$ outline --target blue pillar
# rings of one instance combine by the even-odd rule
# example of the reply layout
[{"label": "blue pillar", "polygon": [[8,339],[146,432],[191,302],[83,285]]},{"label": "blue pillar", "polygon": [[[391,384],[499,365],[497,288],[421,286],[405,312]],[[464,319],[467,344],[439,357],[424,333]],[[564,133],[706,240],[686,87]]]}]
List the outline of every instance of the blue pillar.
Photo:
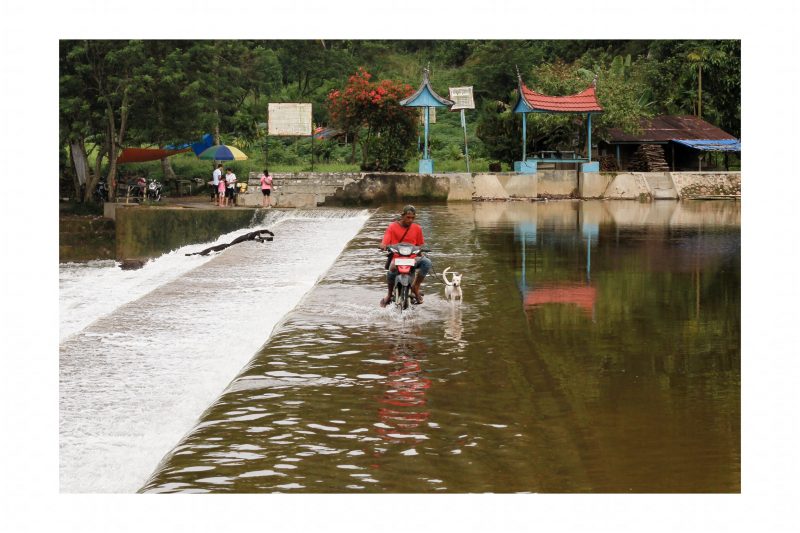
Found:
[{"label": "blue pillar", "polygon": [[592,147],[591,126],[591,113],[588,113],[588,159],[590,163],[592,160],[592,151],[591,153]]},{"label": "blue pillar", "polygon": [[425,106],[425,115],[424,128],[425,138],[424,155],[424,159],[428,159],[428,142],[429,120],[429,107]]},{"label": "blue pillar", "polygon": [[522,152],[522,162],[526,161],[526,119],[527,113],[522,113],[522,137],[523,141]]},{"label": "blue pillar", "polygon": [[589,157],[589,162],[593,161],[592,160],[592,115],[590,112],[588,115],[589,117],[589,121],[588,119],[589,125],[589,151],[588,149]]}]

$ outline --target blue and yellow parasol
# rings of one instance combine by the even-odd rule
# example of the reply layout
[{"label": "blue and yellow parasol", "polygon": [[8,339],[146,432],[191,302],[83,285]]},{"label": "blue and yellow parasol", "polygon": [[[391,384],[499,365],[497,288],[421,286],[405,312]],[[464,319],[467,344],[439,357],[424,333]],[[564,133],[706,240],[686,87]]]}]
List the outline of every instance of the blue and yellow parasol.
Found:
[{"label": "blue and yellow parasol", "polygon": [[221,145],[215,145],[205,150],[198,155],[198,159],[209,160],[225,161],[230,160],[247,160],[248,156],[233,146]]}]

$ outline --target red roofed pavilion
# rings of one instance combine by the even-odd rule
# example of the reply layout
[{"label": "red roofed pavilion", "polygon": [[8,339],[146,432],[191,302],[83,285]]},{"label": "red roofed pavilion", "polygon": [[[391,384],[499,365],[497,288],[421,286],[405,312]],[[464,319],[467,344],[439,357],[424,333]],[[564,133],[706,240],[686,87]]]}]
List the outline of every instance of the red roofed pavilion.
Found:
[{"label": "red roofed pavilion", "polygon": [[[521,97],[515,109],[516,112],[538,112],[561,113],[578,113],[601,112],[604,110],[597,100],[594,83],[583,91],[577,94],[568,96],[550,96],[539,93],[530,89],[520,80],[519,88]],[[527,107],[526,111],[519,111],[520,107]]]},{"label": "red roofed pavilion", "polygon": [[[515,170],[525,173],[536,173],[537,162],[554,162],[561,163],[566,162],[583,164],[583,171],[599,171],[599,165],[592,165],[591,146],[591,119],[592,113],[600,113],[604,111],[596,96],[596,77],[589,87],[577,94],[565,96],[552,96],[542,94],[528,88],[522,80],[518,71],[518,99],[514,107],[514,112],[522,113],[523,123],[523,143],[522,160],[515,163]],[[526,155],[527,123],[527,113],[587,113],[588,142],[587,158],[575,157],[569,159],[546,157],[527,159]]]}]

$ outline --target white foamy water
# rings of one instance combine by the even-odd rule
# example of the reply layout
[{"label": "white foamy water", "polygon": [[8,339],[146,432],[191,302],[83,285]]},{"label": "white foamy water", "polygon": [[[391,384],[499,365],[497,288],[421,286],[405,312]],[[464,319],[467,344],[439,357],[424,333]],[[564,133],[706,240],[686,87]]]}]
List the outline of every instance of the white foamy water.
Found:
[{"label": "white foamy water", "polygon": [[[155,259],[138,271],[122,271],[112,262],[62,265],[60,276],[60,485],[63,492],[136,492],[162,459],[268,338],[274,326],[302,299],[368,218],[368,212],[333,210],[275,215],[261,225],[224,235],[214,242],[188,246]],[[271,229],[277,235],[272,243],[243,242],[211,256],[184,256],[258,228]]]}]

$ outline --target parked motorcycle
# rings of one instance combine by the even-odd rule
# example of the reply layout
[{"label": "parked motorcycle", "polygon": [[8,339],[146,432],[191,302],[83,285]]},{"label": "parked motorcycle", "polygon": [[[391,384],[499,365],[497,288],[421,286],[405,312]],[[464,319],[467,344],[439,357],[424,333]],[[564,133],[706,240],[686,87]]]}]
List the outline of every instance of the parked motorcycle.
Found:
[{"label": "parked motorcycle", "polygon": [[391,259],[397,268],[397,272],[391,300],[398,308],[401,311],[408,309],[410,303],[416,304],[416,298],[411,289],[416,275],[416,258],[425,252],[429,252],[430,248],[426,246],[420,246],[407,243],[399,243],[399,244],[388,246],[387,249],[392,255]]},{"label": "parked motorcycle", "polygon": [[162,192],[163,185],[156,180],[150,180],[147,185],[146,192],[146,196],[148,200],[153,201],[160,201]]},{"label": "parked motorcycle", "polygon": [[107,184],[105,178],[101,178],[101,179],[96,186],[93,195],[94,200],[98,203],[103,204],[107,200],[108,196],[108,189]]}]

